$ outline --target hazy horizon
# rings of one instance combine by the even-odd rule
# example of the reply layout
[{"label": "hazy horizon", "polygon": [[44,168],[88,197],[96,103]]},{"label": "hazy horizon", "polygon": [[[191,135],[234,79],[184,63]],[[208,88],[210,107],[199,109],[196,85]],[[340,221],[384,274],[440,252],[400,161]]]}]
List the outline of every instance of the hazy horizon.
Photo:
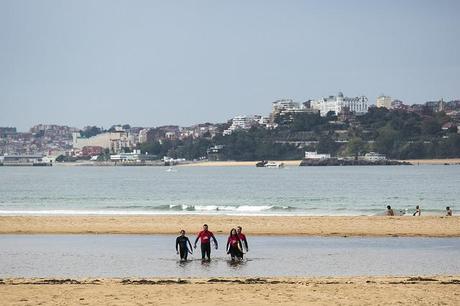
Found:
[{"label": "hazy horizon", "polygon": [[366,95],[371,105],[381,93],[411,104],[440,99],[450,100],[459,98],[460,50],[460,2],[451,0],[386,2],[356,0],[350,1],[236,1],[228,2],[202,1],[59,1],[55,0],[33,1],[0,0],[0,126],[15,126],[22,132],[39,123],[61,124],[81,128],[88,125],[109,127],[117,123],[128,123],[134,126],[157,126],[169,124],[185,126],[206,122],[224,122],[236,115],[269,114],[273,100],[286,98],[302,101],[336,94],[340,91],[350,97]]}]

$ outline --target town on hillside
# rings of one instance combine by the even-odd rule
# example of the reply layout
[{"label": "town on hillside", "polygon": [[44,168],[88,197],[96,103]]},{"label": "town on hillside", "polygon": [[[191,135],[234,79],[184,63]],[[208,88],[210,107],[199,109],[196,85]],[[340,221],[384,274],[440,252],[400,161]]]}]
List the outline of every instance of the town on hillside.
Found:
[{"label": "town on hillside", "polygon": [[95,126],[88,126],[82,129],[52,124],[37,124],[27,132],[18,132],[15,127],[0,127],[0,165],[50,165],[57,162],[74,162],[83,161],[102,164],[158,165],[207,160],[211,161],[232,160],[238,161],[315,159],[351,157],[357,160],[367,156],[372,159],[398,159],[449,158],[460,157],[460,100],[447,101],[431,101],[421,104],[406,105],[402,101],[383,95],[378,97],[375,104],[369,105],[366,96],[346,97],[340,91],[337,95],[299,102],[289,99],[283,99],[272,102],[271,112],[266,116],[258,115],[238,115],[224,123],[202,123],[187,127],[173,125],[154,127],[133,127],[128,124],[114,125],[108,129]]}]

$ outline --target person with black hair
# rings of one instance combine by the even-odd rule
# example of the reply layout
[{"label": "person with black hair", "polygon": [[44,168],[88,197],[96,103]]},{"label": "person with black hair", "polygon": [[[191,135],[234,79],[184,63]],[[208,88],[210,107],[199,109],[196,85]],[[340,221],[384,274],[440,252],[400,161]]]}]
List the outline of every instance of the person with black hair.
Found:
[{"label": "person with black hair", "polygon": [[216,251],[218,248],[218,243],[214,235],[211,231],[208,230],[208,226],[209,225],[205,224],[203,226],[203,230],[199,232],[196,239],[194,245],[194,249],[195,247],[196,249],[198,240],[200,240],[201,245],[202,259],[204,261],[206,256],[208,260],[210,260],[211,248],[211,238],[214,242]]},{"label": "person with black hair", "polygon": [[241,259],[243,258],[242,245],[236,230],[235,228],[232,228],[229,235],[226,248],[227,250],[227,254],[231,255],[232,262],[233,261],[237,258],[237,259]]},{"label": "person with black hair", "polygon": [[185,236],[185,230],[182,229],[180,232],[180,237],[179,235],[176,239],[176,250],[177,254],[180,254],[180,257],[181,261],[187,261],[188,253],[192,253],[192,246],[190,241],[188,237]]}]

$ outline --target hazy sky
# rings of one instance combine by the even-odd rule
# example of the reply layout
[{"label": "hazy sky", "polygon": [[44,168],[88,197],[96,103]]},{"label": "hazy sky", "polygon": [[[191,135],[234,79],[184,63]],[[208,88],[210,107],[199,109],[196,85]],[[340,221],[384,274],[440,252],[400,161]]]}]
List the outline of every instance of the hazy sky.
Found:
[{"label": "hazy sky", "polygon": [[342,90],[346,96],[366,95],[373,104],[379,94],[384,93],[409,104],[442,98],[449,100],[460,97],[460,1],[349,1],[189,1],[81,1],[0,0],[0,126],[15,126],[23,132],[36,123],[54,123],[82,127],[86,125],[108,126],[118,123],[129,123],[135,126],[155,126],[167,124],[189,125],[201,122],[222,122],[238,114],[269,114],[272,101],[281,98],[292,98],[298,101],[332,95]]}]

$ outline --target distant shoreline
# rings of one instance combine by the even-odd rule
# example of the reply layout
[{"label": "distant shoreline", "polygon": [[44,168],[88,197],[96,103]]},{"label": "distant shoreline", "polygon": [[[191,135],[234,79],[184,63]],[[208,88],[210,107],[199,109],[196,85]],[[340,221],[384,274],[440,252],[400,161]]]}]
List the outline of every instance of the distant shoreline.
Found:
[{"label": "distant shoreline", "polygon": [[[175,165],[181,167],[238,167],[242,166],[251,167],[255,167],[258,161],[201,161],[197,162],[191,162]],[[400,160],[396,161],[403,162],[408,162],[414,165],[460,165],[460,158],[452,158],[448,159],[422,159]],[[113,163],[95,163],[87,161],[83,161],[79,162],[74,162],[56,163],[53,165],[60,166],[83,166],[108,167],[131,166],[155,166],[164,167],[164,165],[160,163],[151,164],[143,165],[116,165]],[[299,166],[302,160],[272,160],[278,163],[282,163],[286,166],[294,167]]]}]

